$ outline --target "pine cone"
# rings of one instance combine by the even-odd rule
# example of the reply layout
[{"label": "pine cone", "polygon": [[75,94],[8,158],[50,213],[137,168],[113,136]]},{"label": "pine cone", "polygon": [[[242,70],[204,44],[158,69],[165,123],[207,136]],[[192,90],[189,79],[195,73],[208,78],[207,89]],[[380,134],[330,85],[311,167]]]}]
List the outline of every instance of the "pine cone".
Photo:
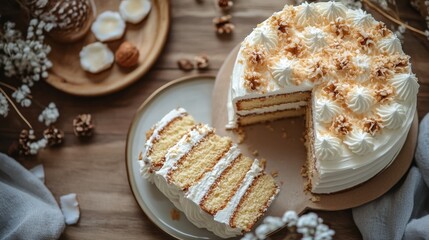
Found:
[{"label": "pine cone", "polygon": [[218,0],[218,5],[222,10],[226,10],[230,9],[233,5],[233,2],[230,0]]},{"label": "pine cone", "polygon": [[73,127],[75,135],[79,137],[88,137],[92,136],[94,127],[92,120],[91,114],[79,114],[73,121]]},{"label": "pine cone", "polygon": [[35,141],[36,138],[33,131],[31,130],[29,131],[25,129],[23,129],[20,134],[19,136],[18,145],[18,151],[19,155],[23,155],[26,156],[30,155],[30,148],[28,143],[34,141]]},{"label": "pine cone", "polygon": [[45,138],[46,138],[48,142],[48,146],[57,146],[61,144],[63,142],[64,136],[63,132],[61,131],[57,128],[53,126],[51,126],[44,130],[43,134]]}]

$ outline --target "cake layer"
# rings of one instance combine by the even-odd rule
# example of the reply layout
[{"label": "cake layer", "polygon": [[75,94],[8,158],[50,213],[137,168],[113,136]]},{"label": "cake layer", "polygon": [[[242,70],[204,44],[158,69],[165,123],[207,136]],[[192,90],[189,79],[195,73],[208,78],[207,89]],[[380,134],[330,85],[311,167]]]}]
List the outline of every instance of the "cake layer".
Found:
[{"label": "cake layer", "polygon": [[[153,170],[151,155],[144,151],[140,163],[142,176],[155,184],[158,188],[179,210],[183,211],[188,219],[198,227],[206,228],[221,237],[226,238],[235,236],[249,230],[263,214],[271,203],[264,198],[260,198],[249,201],[247,196],[255,195],[258,189],[252,188],[261,174],[265,174],[258,160],[253,160],[242,155],[236,145],[232,144],[231,138],[221,137],[215,134],[213,129],[206,125],[198,124],[193,126],[179,139],[165,151],[163,165],[157,170]],[[182,114],[187,112],[183,109],[172,110],[177,114],[168,113],[147,135],[147,141],[153,141],[153,134],[158,134],[160,138],[169,138],[165,131],[156,131],[157,126],[166,125],[161,123],[168,122],[172,115]],[[237,214],[241,214],[239,208],[245,209],[249,203],[258,210],[246,215],[246,228],[241,228],[244,224],[231,225],[231,220]],[[278,186],[273,184],[270,195],[264,196],[273,199],[278,192]],[[273,183],[275,180],[270,176]]]},{"label": "cake layer", "polygon": [[250,169],[253,161],[246,157],[240,156],[228,167],[212,186],[206,195],[203,199],[201,203],[201,207],[207,212],[213,215],[217,213],[220,209],[224,208],[239,187],[247,173]]},{"label": "cake layer", "polygon": [[304,115],[305,113],[305,107],[301,107],[297,109],[288,109],[280,111],[270,112],[265,113],[261,114],[251,114],[244,116],[239,116],[238,119],[238,123],[242,126],[248,125],[256,123],[271,121],[288,117],[292,117]]},{"label": "cake layer", "polygon": [[[164,157],[168,149],[174,145],[188,130],[194,126],[195,122],[193,118],[185,112],[179,110],[175,110],[170,113],[165,118],[150,131],[151,137],[146,143],[145,150],[147,157],[151,160],[153,169],[157,169],[162,166],[164,161]],[[170,136],[167,138],[162,136]]]},{"label": "cake layer", "polygon": [[237,111],[245,110],[249,110],[253,109],[273,106],[286,103],[291,103],[310,100],[311,92],[307,91],[302,92],[286,93],[260,97],[237,100],[236,105]]},{"label": "cake layer", "polygon": [[195,146],[176,164],[176,168],[168,173],[169,181],[184,190],[190,187],[194,183],[199,180],[204,173],[211,170],[214,166],[230,148],[232,144],[231,140],[225,137],[221,137],[213,133],[211,133],[196,146]]},{"label": "cake layer", "polygon": [[254,221],[253,216],[258,215],[266,211],[266,208],[261,207],[261,202],[265,204],[262,205],[269,205],[270,201],[272,201],[272,197],[277,191],[275,187],[276,185],[272,177],[266,174],[264,174],[259,176],[253,181],[251,186],[241,200],[238,207],[234,213],[231,219],[231,225],[234,227],[238,227],[243,229],[249,231],[253,225]]}]

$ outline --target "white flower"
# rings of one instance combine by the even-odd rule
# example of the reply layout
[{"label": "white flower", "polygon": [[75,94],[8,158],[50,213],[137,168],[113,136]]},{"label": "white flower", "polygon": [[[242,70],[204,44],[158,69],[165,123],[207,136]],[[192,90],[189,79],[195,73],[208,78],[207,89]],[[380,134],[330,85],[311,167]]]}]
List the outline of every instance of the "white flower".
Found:
[{"label": "white flower", "polygon": [[289,227],[295,226],[298,220],[298,217],[295,211],[288,211],[286,212],[285,212],[282,218],[282,221]]},{"label": "white flower", "polygon": [[46,147],[47,143],[48,142],[46,138],[43,138],[39,140],[34,142],[29,142],[28,145],[30,149],[29,151],[31,155],[36,155],[39,151],[41,149]]},{"label": "white flower", "polygon": [[56,122],[59,116],[59,112],[56,106],[52,101],[42,112],[39,116],[38,118],[39,122],[44,122],[45,125],[48,126]]},{"label": "white flower", "polygon": [[31,92],[30,87],[29,89],[28,85],[23,84],[22,86],[18,88],[15,92],[12,93],[12,97],[17,101],[15,102],[22,104],[20,105],[24,107],[28,107],[31,105],[31,101],[28,97],[28,96]]},{"label": "white flower", "polygon": [[5,96],[1,93],[0,94],[0,115],[4,117],[7,117],[9,110],[9,104]]},{"label": "white flower", "polygon": [[240,239],[243,240],[258,240],[258,238],[252,233],[247,233]]}]

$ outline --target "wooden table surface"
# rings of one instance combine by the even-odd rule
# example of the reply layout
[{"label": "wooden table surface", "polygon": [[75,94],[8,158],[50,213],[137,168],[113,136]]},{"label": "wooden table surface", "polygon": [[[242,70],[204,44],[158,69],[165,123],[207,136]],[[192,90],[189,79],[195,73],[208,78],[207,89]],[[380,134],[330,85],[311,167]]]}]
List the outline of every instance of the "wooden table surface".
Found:
[{"label": "wooden table surface", "polygon": [[[171,2],[171,28],[166,45],[158,60],[151,70],[136,83],[121,91],[110,95],[94,98],[83,98],[64,94],[44,83],[39,83],[33,89],[33,95],[37,101],[46,105],[51,101],[55,102],[59,108],[61,116],[56,126],[65,131],[65,143],[60,148],[52,148],[41,151],[37,157],[17,159],[28,168],[39,163],[43,163],[46,175],[46,185],[57,199],[64,194],[74,192],[78,195],[81,212],[81,218],[77,225],[67,227],[61,239],[171,239],[146,217],[134,199],[128,184],[125,166],[125,141],[128,128],[136,110],[147,97],[159,87],[170,81],[183,76],[198,74],[197,70],[190,72],[184,72],[178,69],[176,61],[184,57],[191,58],[202,53],[209,55],[211,68],[203,73],[215,75],[229,52],[251,31],[254,26],[281,8],[287,2],[276,0],[256,0],[236,1],[231,13],[236,29],[230,38],[220,38],[215,35],[211,18],[221,15],[212,0],[181,0]],[[420,80],[420,90],[418,100],[418,109],[419,119],[429,111],[429,42],[425,38],[407,32],[404,51],[411,56],[414,71]],[[317,212],[336,232],[336,239],[361,239],[360,233],[353,221],[350,210],[330,212]],[[7,152],[12,141],[17,139],[21,129],[27,127],[12,110],[6,119],[0,118],[0,152]],[[96,126],[96,135],[87,141],[78,140],[72,132],[72,119],[79,113],[92,113]],[[423,30],[424,20],[405,3],[401,16],[409,23]],[[44,127],[36,121],[41,109],[34,105],[30,109],[26,109],[22,112],[33,124],[39,137]],[[284,235],[280,233],[273,238],[280,239]],[[383,20],[379,14],[374,14],[376,19]]]}]

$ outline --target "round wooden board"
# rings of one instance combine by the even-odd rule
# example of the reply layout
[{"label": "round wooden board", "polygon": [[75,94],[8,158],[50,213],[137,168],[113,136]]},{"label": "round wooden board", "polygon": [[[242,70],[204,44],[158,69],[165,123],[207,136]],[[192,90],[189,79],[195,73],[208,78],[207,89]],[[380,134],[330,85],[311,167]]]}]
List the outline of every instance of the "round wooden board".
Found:
[{"label": "round wooden board", "polygon": [[[119,90],[129,85],[137,80],[144,74],[145,74],[154,63],[159,55],[166,41],[170,22],[170,4],[168,0],[152,0],[152,8],[148,16],[141,22],[137,24],[133,24],[127,23],[125,35],[120,39],[106,43],[114,53],[123,41],[128,41],[136,45],[140,51],[139,64],[133,68],[123,68],[114,63],[112,67],[97,74],[92,74],[84,71],[80,65],[79,53],[84,45],[97,41],[90,30],[83,39],[73,43],[64,43],[52,41],[48,42],[52,48],[49,58],[53,63],[47,82],[59,90],[75,95],[86,96],[95,96],[108,94]],[[120,1],[114,0],[94,0],[97,15],[107,10],[118,11]]]},{"label": "round wooden board", "polygon": [[[305,127],[305,116],[278,120],[270,123],[250,125],[243,128],[246,136],[239,148],[250,157],[254,150],[258,151],[258,159],[267,159],[267,172],[278,172],[277,180],[281,185],[281,191],[266,215],[278,215],[287,210],[293,210],[301,212],[308,208],[318,210],[342,210],[362,205],[379,197],[395,185],[407,171],[413,159],[416,144],[418,128],[418,120],[416,114],[405,144],[395,160],[389,167],[368,181],[351,189],[332,194],[318,195],[304,192],[304,185],[306,181],[301,175],[301,169],[306,159],[306,152],[303,142]],[[217,76],[213,94],[213,105],[212,124],[217,130],[217,134],[230,136],[237,141],[237,136],[234,132],[224,129],[227,122],[227,110],[226,105],[232,71],[239,48],[237,45],[224,62]],[[285,139],[283,135],[283,131],[288,135]],[[311,201],[312,198],[319,201]]]}]

